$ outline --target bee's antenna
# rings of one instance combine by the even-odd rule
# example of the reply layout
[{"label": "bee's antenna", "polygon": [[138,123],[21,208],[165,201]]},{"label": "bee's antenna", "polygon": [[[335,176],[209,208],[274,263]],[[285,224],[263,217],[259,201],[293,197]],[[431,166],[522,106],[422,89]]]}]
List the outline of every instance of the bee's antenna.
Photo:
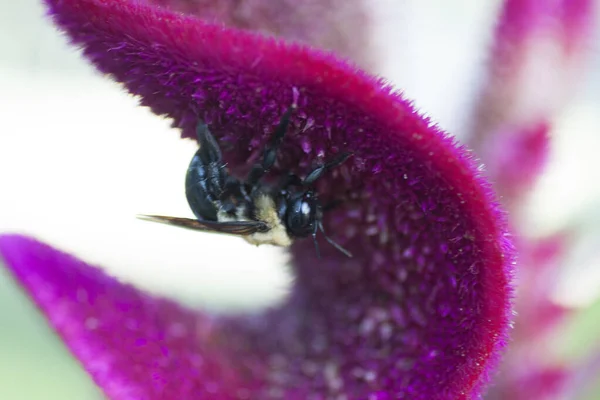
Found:
[{"label": "bee's antenna", "polygon": [[[340,245],[327,236],[324,230],[322,223],[319,221],[318,225],[320,230],[327,241],[338,250],[348,257],[351,258],[353,257],[351,253]],[[315,243],[316,245],[316,240]]]},{"label": "bee's antenna", "polygon": [[264,150],[262,162],[254,165],[251,170],[246,180],[246,183],[251,186],[254,190],[263,176],[272,168],[276,160],[279,147],[288,128],[291,116],[296,107],[293,106],[289,107],[281,118],[279,123],[269,143]]}]

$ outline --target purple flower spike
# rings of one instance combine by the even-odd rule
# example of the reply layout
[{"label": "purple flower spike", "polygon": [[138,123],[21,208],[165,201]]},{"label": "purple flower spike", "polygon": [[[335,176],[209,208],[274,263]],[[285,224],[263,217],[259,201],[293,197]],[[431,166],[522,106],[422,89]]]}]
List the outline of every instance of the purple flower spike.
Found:
[{"label": "purple flower spike", "polygon": [[137,2],[92,0],[46,0],[56,22],[98,68],[120,82],[157,114],[171,117],[186,137],[193,137],[198,120],[206,121],[222,146],[228,167],[236,174],[245,174],[261,152],[284,111],[292,104],[296,106],[273,173],[288,171],[303,175],[313,162],[327,161],[343,150],[355,155],[318,182],[317,189],[324,204],[337,199],[342,203],[324,217],[324,224],[332,238],[355,254],[351,259],[323,242],[319,260],[310,240],[298,241],[291,248],[295,282],[289,297],[278,308],[251,315],[215,317],[183,309],[167,301],[155,299],[119,283],[83,263],[29,239],[9,235],[0,239],[0,249],[9,267],[103,390],[113,399],[396,399],[477,399],[505,343],[511,318],[512,249],[500,210],[471,157],[382,82],[325,53],[243,31],[228,29]]},{"label": "purple flower spike", "polygon": [[556,286],[557,270],[563,263],[565,251],[569,246],[571,238],[568,231],[560,233],[538,239],[521,239],[518,243],[520,267],[516,279],[518,288],[515,303],[517,314],[510,349],[504,357],[499,373],[494,380],[494,384],[486,394],[486,400],[498,400],[507,399],[516,400],[537,399],[547,400],[574,399],[578,397],[562,395],[567,383],[578,369],[556,355],[556,345],[555,340],[556,330],[570,314],[572,310],[555,302],[552,298],[552,289]]},{"label": "purple flower spike", "polygon": [[564,105],[569,93],[579,79],[583,62],[591,47],[589,42],[593,26],[595,1],[588,0],[506,0],[496,31],[496,36],[489,64],[488,81],[481,96],[473,129],[474,143],[478,143],[505,125],[520,125],[526,127],[533,124],[548,123],[555,113]]},{"label": "purple flower spike", "polygon": [[[496,36],[489,63],[488,81],[483,88],[473,121],[470,144],[486,163],[490,178],[508,206],[523,200],[522,191],[531,187],[544,166],[549,148],[549,133],[557,112],[561,110],[579,80],[589,48],[594,16],[594,0],[506,0],[496,31]],[[505,168],[512,154],[518,154],[529,157],[526,165],[519,161],[520,177],[514,180],[514,168]]]},{"label": "purple flower spike", "polygon": [[534,238],[522,232],[527,220],[521,217],[527,194],[543,171],[547,160],[553,124],[581,77],[584,61],[589,51],[595,13],[594,0],[505,0],[489,62],[488,81],[484,87],[474,117],[470,144],[486,163],[487,174],[512,216],[511,222],[516,228],[520,266],[517,277],[518,287],[516,302],[517,317],[510,350],[504,358],[501,370],[486,397],[490,399],[561,399],[574,397],[562,395],[562,388],[576,368],[568,362],[557,362],[556,348],[551,336],[572,310],[556,303],[552,295],[559,268],[564,262],[573,232],[567,228],[553,236]]}]

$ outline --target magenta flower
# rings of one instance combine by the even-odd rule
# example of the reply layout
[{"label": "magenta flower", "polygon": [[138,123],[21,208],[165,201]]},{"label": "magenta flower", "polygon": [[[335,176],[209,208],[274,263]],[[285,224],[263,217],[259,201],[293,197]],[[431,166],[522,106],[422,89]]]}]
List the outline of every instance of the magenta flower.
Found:
[{"label": "magenta flower", "polygon": [[[517,313],[512,341],[499,373],[487,395],[486,399],[529,399],[552,400],[573,399],[581,388],[581,369],[588,369],[593,365],[598,373],[597,355],[592,354],[592,361],[574,362],[561,359],[552,340],[564,320],[572,311],[552,300],[552,290],[574,234],[572,227],[546,236],[527,234],[529,220],[524,215],[524,205],[528,194],[546,167],[552,130],[555,119],[577,86],[588,52],[595,13],[595,2],[587,0],[507,0],[503,7],[490,62],[489,83],[483,88],[480,102],[474,118],[470,144],[486,162],[487,174],[509,211],[519,257],[515,306]],[[590,343],[590,350],[598,344]]]},{"label": "magenta flower", "polygon": [[296,281],[285,303],[256,315],[214,316],[153,297],[121,283],[85,263],[27,237],[7,235],[0,237],[0,253],[19,284],[26,290],[102,390],[112,399],[393,399],[478,398],[506,342],[512,315],[510,282],[513,257],[502,214],[471,156],[384,83],[327,53],[315,49],[209,23],[143,2],[90,0],[47,0],[53,18],[98,69],[122,84],[156,114],[170,117],[185,137],[192,137],[199,119],[207,123],[219,141],[231,172],[243,176],[259,155],[283,112],[292,104],[298,106],[272,174],[290,171],[302,175],[315,162],[322,162],[341,151],[353,151],[354,157],[319,181],[318,190],[323,201],[342,200],[341,204],[326,215],[325,223],[335,240],[355,254],[352,259],[323,244],[321,259],[317,259],[311,241],[297,241],[291,248]]},{"label": "magenta flower", "polygon": [[496,30],[496,38],[491,53],[488,82],[483,88],[472,122],[469,144],[482,158],[486,164],[487,174],[510,211],[522,205],[526,198],[525,193],[533,186],[546,164],[549,147],[549,136],[555,118],[567,102],[582,72],[594,18],[594,0],[506,0]]}]

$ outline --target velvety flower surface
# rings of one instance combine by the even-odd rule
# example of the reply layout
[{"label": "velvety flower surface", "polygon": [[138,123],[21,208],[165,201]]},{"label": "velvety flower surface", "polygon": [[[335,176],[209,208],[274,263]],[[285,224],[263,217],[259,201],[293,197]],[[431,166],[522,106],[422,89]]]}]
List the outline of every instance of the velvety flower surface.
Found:
[{"label": "velvety flower surface", "polygon": [[114,399],[174,399],[195,398],[228,399],[456,399],[477,397],[504,345],[511,317],[510,288],[512,252],[501,214],[486,183],[479,176],[476,163],[446,135],[415,111],[409,103],[384,83],[321,51],[215,25],[136,2],[92,0],[47,0],[55,20],[99,70],[111,75],[157,114],[170,117],[185,137],[193,137],[198,120],[206,121],[221,144],[229,168],[241,177],[258,158],[285,109],[296,105],[273,175],[286,170],[302,176],[316,162],[323,162],[344,151],[353,151],[353,157],[319,181],[317,188],[323,203],[342,201],[323,222],[332,237],[355,254],[351,259],[322,242],[319,260],[310,240],[296,242],[291,248],[295,283],[287,300],[276,308],[258,314],[219,317],[185,309],[127,287],[84,263],[30,239],[17,236],[0,237],[0,250],[10,269],[103,390]]}]

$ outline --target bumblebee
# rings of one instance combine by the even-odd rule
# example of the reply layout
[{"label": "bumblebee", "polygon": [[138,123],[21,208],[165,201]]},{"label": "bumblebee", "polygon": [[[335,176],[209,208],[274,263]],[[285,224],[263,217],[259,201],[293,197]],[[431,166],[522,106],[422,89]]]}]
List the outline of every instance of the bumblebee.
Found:
[{"label": "bumblebee", "polygon": [[319,230],[328,242],[344,254],[351,258],[350,253],[326,235],[322,224],[323,208],[313,185],[325,172],[341,164],[350,157],[352,153],[342,153],[333,160],[315,168],[302,179],[296,175],[289,173],[284,176],[280,183],[273,186],[260,183],[263,176],[268,173],[276,161],[277,151],[286,133],[293,108],[289,108],[282,117],[269,143],[264,150],[262,161],[252,167],[245,181],[241,181],[229,174],[217,141],[205,123],[199,122],[196,129],[199,148],[192,159],[186,174],[185,189],[187,200],[192,211],[197,219],[150,215],[137,216],[143,219],[201,231],[240,236],[253,245],[269,244],[286,247],[291,245],[294,239],[312,236],[318,256],[319,252],[316,236]]}]

